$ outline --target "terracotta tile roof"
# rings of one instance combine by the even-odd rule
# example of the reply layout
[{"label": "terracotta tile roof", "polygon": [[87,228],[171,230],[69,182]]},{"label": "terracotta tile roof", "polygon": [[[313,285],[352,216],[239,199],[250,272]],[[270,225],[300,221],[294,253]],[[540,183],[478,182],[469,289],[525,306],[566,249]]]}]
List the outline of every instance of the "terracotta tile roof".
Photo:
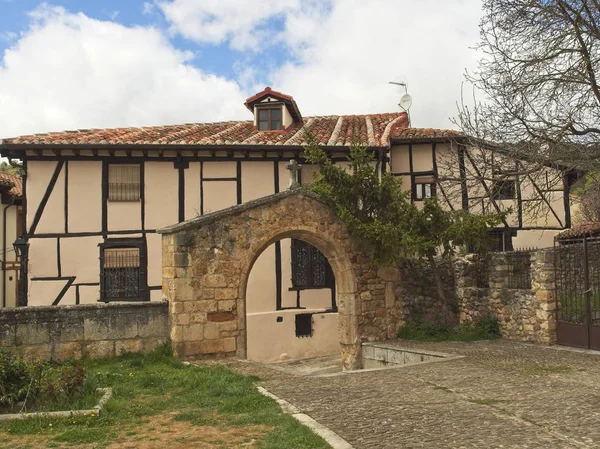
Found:
[{"label": "terracotta tile roof", "polygon": [[19,175],[0,172],[0,189],[4,188],[9,189],[8,194],[14,197],[22,197],[22,179]]},{"label": "terracotta tile roof", "polygon": [[397,140],[436,139],[455,138],[465,136],[462,132],[455,130],[427,128],[403,128],[396,131],[392,136],[392,140]]},{"label": "terracotta tile roof", "polygon": [[575,226],[560,233],[556,237],[557,240],[562,240],[574,238],[580,238],[585,237],[596,236],[600,235],[600,222],[593,222],[591,223],[587,223]]},{"label": "terracotta tile roof", "polygon": [[305,117],[303,122],[297,123],[282,131],[258,131],[254,126],[252,121],[236,121],[200,124],[191,124],[145,127],[141,128],[89,129],[22,136],[3,140],[4,144],[30,145],[34,144],[75,145],[89,144],[104,145],[134,145],[153,144],[176,145],[301,145],[306,142],[305,135],[306,130],[313,134],[319,144],[325,146],[348,146],[356,135],[371,147],[388,147],[390,143],[390,136],[407,125],[408,119],[406,113],[385,113],[381,114],[336,116]]}]

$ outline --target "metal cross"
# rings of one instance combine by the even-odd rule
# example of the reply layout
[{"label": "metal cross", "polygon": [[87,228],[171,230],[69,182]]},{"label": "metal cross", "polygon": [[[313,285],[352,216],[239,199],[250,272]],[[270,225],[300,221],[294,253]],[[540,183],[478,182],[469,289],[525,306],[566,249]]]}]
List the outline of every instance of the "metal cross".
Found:
[{"label": "metal cross", "polygon": [[290,171],[290,180],[288,185],[288,189],[294,189],[300,187],[299,177],[302,165],[298,164],[297,161],[292,159],[285,167]]}]

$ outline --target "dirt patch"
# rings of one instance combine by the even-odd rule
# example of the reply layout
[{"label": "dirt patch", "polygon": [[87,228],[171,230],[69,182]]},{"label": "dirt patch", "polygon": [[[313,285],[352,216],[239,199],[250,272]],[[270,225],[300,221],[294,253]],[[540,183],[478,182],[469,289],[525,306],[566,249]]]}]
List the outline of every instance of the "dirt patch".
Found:
[{"label": "dirt patch", "polygon": [[[231,427],[226,425],[200,425],[185,421],[175,421],[174,417],[183,412],[177,411],[149,418],[144,425],[137,427],[134,434],[126,432],[118,437],[116,441],[107,446],[107,449],[164,449],[167,444],[170,449],[180,449],[192,447],[204,449],[221,448],[257,448],[259,438],[274,429],[266,426],[252,425]],[[219,418],[215,416],[210,416],[210,420],[215,422]]]},{"label": "dirt patch", "polygon": [[[207,425],[194,423],[189,421],[173,419],[185,411],[168,411],[162,415],[146,418],[144,424],[128,429],[122,430],[116,438],[105,449],[163,449],[167,447],[171,449],[197,448],[202,449],[245,448],[251,449],[257,447],[261,437],[275,429],[262,425],[230,426],[219,419],[218,415],[207,415],[206,420],[214,424]],[[54,441],[52,434],[24,436],[0,433],[0,448],[9,447],[16,449],[41,449],[54,448],[58,449],[73,448],[72,443]],[[97,444],[77,444],[78,449],[91,449],[98,448]]]}]

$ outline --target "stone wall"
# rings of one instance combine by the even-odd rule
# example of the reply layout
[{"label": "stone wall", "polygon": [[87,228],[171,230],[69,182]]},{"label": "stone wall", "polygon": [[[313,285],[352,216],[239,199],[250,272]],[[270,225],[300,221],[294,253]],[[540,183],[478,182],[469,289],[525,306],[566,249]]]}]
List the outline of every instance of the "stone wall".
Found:
[{"label": "stone wall", "polygon": [[339,323],[339,336],[344,368],[359,369],[361,342],[387,339],[396,335],[399,318],[399,308],[394,294],[399,280],[399,269],[380,269],[372,263],[371,253],[358,246],[350,236],[346,227],[325,204],[309,191],[290,190],[216,212],[157,231],[163,235],[163,293],[169,302],[171,337],[174,352],[178,357],[192,358],[210,355],[229,355],[246,356],[246,327],[245,294],[248,276],[255,260],[265,248],[281,238],[298,238],[318,248],[329,261],[335,276]]},{"label": "stone wall", "polygon": [[[427,318],[435,318],[434,315],[440,311],[440,301],[432,270],[429,264],[424,262],[416,262],[406,261],[400,266],[400,270],[402,282],[398,283],[395,294],[401,307],[399,318],[404,324],[406,319],[415,314],[419,314]],[[444,292],[448,303],[452,305],[457,305],[454,273],[453,266],[448,262],[438,259],[438,269],[444,288]]]},{"label": "stone wall", "polygon": [[168,306],[164,301],[147,303],[78,305],[74,306],[25,307],[9,309],[0,309],[0,345],[22,351],[26,357],[61,360],[86,356],[92,358],[113,356],[128,352],[147,352],[168,341],[169,336],[168,315]]},{"label": "stone wall", "polygon": [[489,279],[488,288],[478,287],[477,276],[478,261],[474,255],[465,256],[454,263],[460,320],[462,322],[472,322],[487,314],[495,315],[500,321],[502,337],[513,340],[545,344],[555,343],[556,330],[554,288],[554,266],[552,249],[543,249],[531,252],[531,289],[508,289],[508,270],[510,266],[506,257],[511,257],[510,253],[502,253],[492,254],[489,258]]}]

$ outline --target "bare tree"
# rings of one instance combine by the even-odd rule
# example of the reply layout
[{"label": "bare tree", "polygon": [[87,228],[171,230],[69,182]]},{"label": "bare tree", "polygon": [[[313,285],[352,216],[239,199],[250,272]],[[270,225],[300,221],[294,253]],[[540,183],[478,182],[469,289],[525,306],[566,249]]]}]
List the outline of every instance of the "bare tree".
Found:
[{"label": "bare tree", "polygon": [[531,162],[553,162],[563,166],[593,169],[600,167],[598,138],[600,134],[600,88],[598,79],[600,67],[600,0],[483,0],[484,15],[480,25],[481,40],[477,48],[482,56],[476,71],[467,75],[467,79],[485,97],[470,109],[463,105],[460,109],[457,121],[465,133],[478,139],[495,142],[520,155],[526,155]]}]

